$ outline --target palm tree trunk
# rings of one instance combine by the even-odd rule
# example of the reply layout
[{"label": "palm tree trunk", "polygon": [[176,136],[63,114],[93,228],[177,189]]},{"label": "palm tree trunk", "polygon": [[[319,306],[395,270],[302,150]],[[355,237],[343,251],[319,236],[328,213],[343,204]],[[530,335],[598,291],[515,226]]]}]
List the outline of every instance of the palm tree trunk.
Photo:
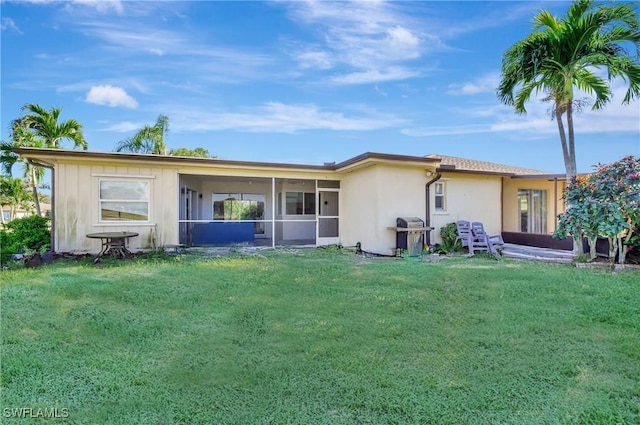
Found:
[{"label": "palm tree trunk", "polygon": [[37,183],[36,172],[35,168],[31,165],[31,180],[33,193],[34,201],[36,209],[36,212],[38,216],[42,216],[41,211],[38,192],[37,191]]},{"label": "palm tree trunk", "polygon": [[566,133],[564,128],[564,124],[562,120],[562,114],[563,116],[562,108],[558,105],[556,105],[555,114],[560,137],[565,167],[566,173],[567,183],[570,182],[570,165],[571,161],[569,148],[568,146]]},{"label": "palm tree trunk", "polygon": [[[569,146],[567,142],[567,137],[562,119],[563,109],[560,105],[556,104],[555,112],[556,120],[559,132],[565,165],[567,184],[575,177],[575,166],[572,167],[571,153],[572,149],[569,148],[574,146],[572,142]],[[577,235],[573,235],[573,254],[577,256],[578,255],[584,254],[584,249],[582,241],[583,237],[581,233]],[[570,135],[573,135],[573,120],[569,121],[570,113],[570,105],[567,109],[568,125],[570,131]],[[575,162],[575,151],[573,154],[573,162]]]},{"label": "palm tree trunk", "polygon": [[568,157],[569,163],[565,161],[565,165],[567,172],[567,181],[569,181],[576,176],[577,172],[576,156],[575,151],[575,140],[573,120],[573,113],[572,102],[569,102],[567,106],[567,116],[568,138]]}]

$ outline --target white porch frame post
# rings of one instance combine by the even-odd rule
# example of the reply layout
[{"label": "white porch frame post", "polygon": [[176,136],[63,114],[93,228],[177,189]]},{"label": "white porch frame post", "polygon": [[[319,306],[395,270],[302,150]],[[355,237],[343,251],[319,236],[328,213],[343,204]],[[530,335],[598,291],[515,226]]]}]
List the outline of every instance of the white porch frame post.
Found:
[{"label": "white porch frame post", "polygon": [[271,192],[272,198],[272,211],[271,226],[271,230],[272,248],[275,248],[275,221],[276,205],[277,199],[276,201],[275,182],[275,177],[271,177],[271,184],[272,188]]},{"label": "white porch frame post", "polygon": [[318,246],[319,232],[319,226],[320,204],[320,199],[318,187],[318,181],[316,178],[315,183],[315,194],[316,200],[315,205],[316,203],[315,220],[315,245]]}]

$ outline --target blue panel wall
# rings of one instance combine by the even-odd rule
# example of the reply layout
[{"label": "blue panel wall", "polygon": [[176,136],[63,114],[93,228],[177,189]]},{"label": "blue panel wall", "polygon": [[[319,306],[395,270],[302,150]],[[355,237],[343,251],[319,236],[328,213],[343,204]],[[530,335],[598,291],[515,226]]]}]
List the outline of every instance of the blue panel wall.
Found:
[{"label": "blue panel wall", "polygon": [[249,242],[254,242],[254,224],[242,222],[237,223],[231,222],[211,222],[209,223],[194,223],[192,233],[192,240],[194,245],[216,245]]}]

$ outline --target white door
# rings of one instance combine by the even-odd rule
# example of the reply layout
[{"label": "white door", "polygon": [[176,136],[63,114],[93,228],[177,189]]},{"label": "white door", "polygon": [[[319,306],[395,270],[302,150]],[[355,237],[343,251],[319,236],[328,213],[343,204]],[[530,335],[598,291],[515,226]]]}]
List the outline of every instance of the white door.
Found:
[{"label": "white door", "polygon": [[318,215],[317,236],[316,240],[318,245],[339,244],[339,189],[318,189],[317,197],[318,203]]}]

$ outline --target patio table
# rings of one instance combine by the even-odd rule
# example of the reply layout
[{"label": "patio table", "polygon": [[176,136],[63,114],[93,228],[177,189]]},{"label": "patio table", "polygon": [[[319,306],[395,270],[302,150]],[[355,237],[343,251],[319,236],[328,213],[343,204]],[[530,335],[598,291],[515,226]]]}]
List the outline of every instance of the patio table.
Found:
[{"label": "patio table", "polygon": [[96,258],[99,258],[105,255],[109,255],[115,258],[125,258],[132,253],[127,249],[126,244],[128,239],[140,235],[135,232],[128,232],[125,231],[121,232],[100,232],[87,234],[86,237],[94,239],[101,239],[101,251]]}]

